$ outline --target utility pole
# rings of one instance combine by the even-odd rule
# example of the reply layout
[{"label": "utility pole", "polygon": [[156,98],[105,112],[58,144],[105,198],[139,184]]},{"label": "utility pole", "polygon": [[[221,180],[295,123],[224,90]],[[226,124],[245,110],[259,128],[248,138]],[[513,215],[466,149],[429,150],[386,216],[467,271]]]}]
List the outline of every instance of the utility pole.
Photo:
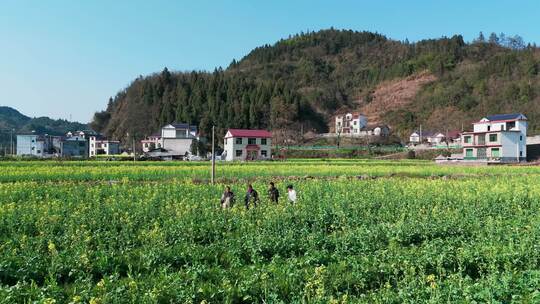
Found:
[{"label": "utility pole", "polygon": [[133,160],[135,163],[136,159],[135,143],[135,133],[133,133],[132,143],[133,155]]},{"label": "utility pole", "polygon": [[211,180],[212,186],[215,182],[215,126],[212,126],[212,165],[211,176]]},{"label": "utility pole", "polygon": [[448,132],[448,128],[446,128],[446,132],[445,139],[447,147],[448,150],[449,148],[449,143]]},{"label": "utility pole", "polygon": [[12,156],[14,151],[13,135],[14,129],[11,129],[10,137],[11,151],[10,150],[11,154]]}]

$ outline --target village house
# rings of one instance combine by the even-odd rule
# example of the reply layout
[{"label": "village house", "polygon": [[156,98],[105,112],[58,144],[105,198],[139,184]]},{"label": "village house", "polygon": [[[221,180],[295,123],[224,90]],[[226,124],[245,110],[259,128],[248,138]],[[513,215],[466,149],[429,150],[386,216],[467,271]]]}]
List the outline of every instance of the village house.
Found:
[{"label": "village house", "polygon": [[357,113],[348,113],[344,115],[340,115],[336,116],[335,121],[335,133],[340,134],[345,134],[360,135],[362,129],[366,128],[367,124],[367,119],[364,115]]},{"label": "village house", "polygon": [[120,154],[120,142],[118,141],[108,140],[98,135],[89,136],[89,156],[92,157],[100,155],[116,155]]},{"label": "village house", "polygon": [[499,162],[516,162],[525,161],[527,156],[527,150],[526,141],[528,121],[525,115],[517,113],[518,114],[504,114],[487,116],[478,121],[473,124],[473,132],[463,132],[461,141],[463,146],[463,155],[465,160]]},{"label": "village house", "polygon": [[145,152],[145,153],[155,149],[159,149],[162,148],[161,133],[160,131],[160,133],[156,133],[147,137],[146,139],[142,140],[141,141],[142,147],[142,151]]},{"label": "village house", "polygon": [[373,136],[386,137],[390,135],[390,128],[386,125],[369,125],[362,129],[361,128],[359,135],[362,136]]},{"label": "village house", "polygon": [[431,144],[436,144],[440,143],[444,141],[445,136],[443,133],[425,130],[421,131],[415,131],[411,134],[409,138],[409,142],[413,144],[420,144],[426,142],[430,143]]},{"label": "village house", "polygon": [[88,158],[89,152],[89,147],[88,140],[82,136],[75,136],[71,135],[73,136],[68,136],[64,138],[60,141],[60,151],[59,155],[63,157],[86,158]]},{"label": "village house", "polygon": [[269,131],[263,130],[230,129],[226,133],[224,140],[224,157],[226,161],[262,160],[271,158],[271,145],[272,135]]},{"label": "village house", "polygon": [[199,140],[197,128],[196,126],[183,123],[171,123],[161,128],[160,132],[152,135],[141,141],[142,149],[149,157],[154,157],[164,159],[171,159],[184,157],[190,153],[191,147],[194,140]]},{"label": "village house", "polygon": [[34,133],[28,134],[21,134],[17,135],[17,154],[23,156],[48,157],[67,157],[86,158],[100,154],[111,155],[120,153],[120,143],[117,141],[111,141],[103,139],[99,134],[91,130],[69,132],[64,136],[39,135]]},{"label": "village house", "polygon": [[19,156],[25,156],[44,157],[45,151],[47,145],[45,136],[34,134],[18,134],[17,137],[17,147],[16,154]]},{"label": "village house", "polygon": [[458,131],[440,132],[424,130],[425,131],[414,131],[410,136],[408,141],[412,144],[418,144],[426,142],[431,145],[438,145],[444,143],[460,143],[460,132]]},{"label": "village house", "polygon": [[461,142],[461,132],[457,130],[451,130],[453,131],[448,131],[446,134],[446,141],[449,143],[460,144]]}]

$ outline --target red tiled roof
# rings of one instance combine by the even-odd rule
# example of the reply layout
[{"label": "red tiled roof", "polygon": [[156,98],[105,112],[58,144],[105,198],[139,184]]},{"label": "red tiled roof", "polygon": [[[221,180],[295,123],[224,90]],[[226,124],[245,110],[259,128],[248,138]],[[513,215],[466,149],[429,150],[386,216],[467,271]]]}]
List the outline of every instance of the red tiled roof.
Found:
[{"label": "red tiled roof", "polygon": [[447,134],[449,138],[459,138],[461,134],[461,132],[456,130],[452,130],[454,131],[448,131]]},{"label": "red tiled roof", "polygon": [[272,136],[271,132],[264,130],[258,130],[238,129],[229,129],[228,131],[231,135],[233,137],[246,137],[267,138],[271,138]]}]

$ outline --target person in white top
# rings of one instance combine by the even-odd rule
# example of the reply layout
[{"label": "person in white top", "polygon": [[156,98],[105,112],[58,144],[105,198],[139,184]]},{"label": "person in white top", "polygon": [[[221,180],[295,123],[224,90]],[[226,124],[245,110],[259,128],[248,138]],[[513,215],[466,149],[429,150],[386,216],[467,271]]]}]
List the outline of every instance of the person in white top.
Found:
[{"label": "person in white top", "polygon": [[292,185],[288,185],[287,188],[288,194],[288,198],[289,202],[294,203],[292,204],[296,203],[297,199],[297,194],[295,190],[294,190]]}]

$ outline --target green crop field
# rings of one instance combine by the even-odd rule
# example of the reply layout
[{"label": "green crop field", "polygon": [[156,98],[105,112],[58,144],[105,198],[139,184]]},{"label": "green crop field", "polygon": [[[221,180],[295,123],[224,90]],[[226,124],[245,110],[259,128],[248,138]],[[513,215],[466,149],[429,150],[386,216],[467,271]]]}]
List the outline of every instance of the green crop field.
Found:
[{"label": "green crop field", "polygon": [[[437,166],[428,162],[406,161],[297,160],[293,161],[234,164],[217,163],[217,185],[209,185],[209,163],[156,162],[54,162],[50,161],[0,162],[0,303],[346,303],[499,302],[540,303],[540,167],[506,166],[477,167]],[[246,211],[241,198],[248,182],[261,193],[261,205]],[[225,185],[230,185],[240,199],[232,209],[221,211],[218,200]],[[268,181],[275,181],[283,196],[280,204],[272,204],[265,198]],[[294,184],[299,198],[296,205],[289,204],[284,197],[286,184]]]}]

